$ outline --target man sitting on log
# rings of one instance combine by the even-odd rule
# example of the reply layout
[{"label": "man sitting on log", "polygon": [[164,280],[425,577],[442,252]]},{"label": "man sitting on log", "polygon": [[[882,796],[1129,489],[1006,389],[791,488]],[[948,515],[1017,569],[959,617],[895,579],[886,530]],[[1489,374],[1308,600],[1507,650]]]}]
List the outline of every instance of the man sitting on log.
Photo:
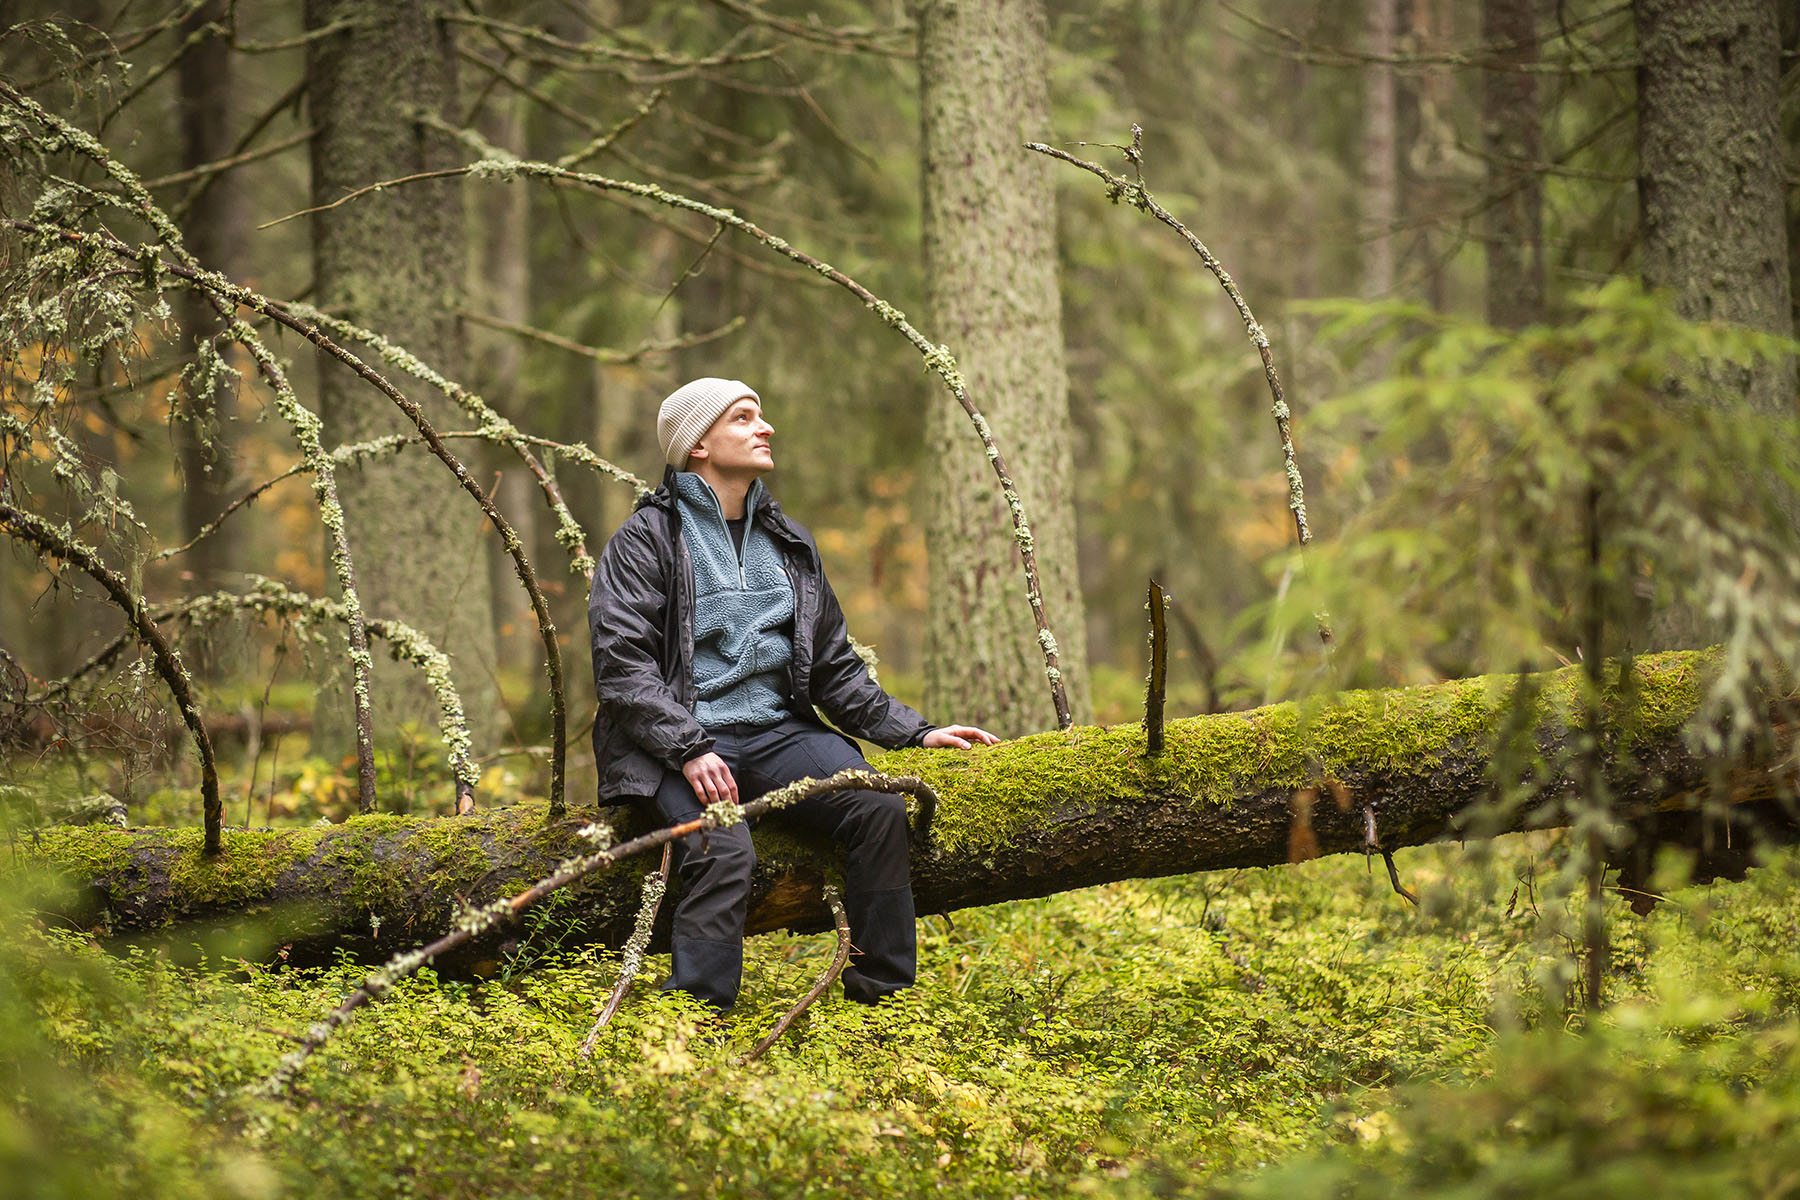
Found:
[{"label": "man sitting on log", "polygon": [[[883,746],[967,747],[999,740],[982,729],[960,725],[935,727],[880,688],[848,640],[845,621],[810,533],[782,513],[759,479],[774,466],[769,425],[756,392],[735,379],[703,378],[684,385],[662,401],[657,434],[668,465],[663,484],[622,525],[601,553],[590,594],[589,621],[599,709],[593,734],[602,803],[631,798],[652,806],[663,826],[693,820],[711,803],[749,799],[797,779],[868,767],[853,741],[818,721],[816,708],[843,731]],[[813,798],[785,811],[785,819],[832,836],[847,852],[845,905],[856,950],[841,978],[850,999],[871,1004],[914,983],[916,936],[903,796],[853,789]],[[745,917],[755,857],[749,830],[741,824],[674,842],[682,893],[674,915],[671,986],[723,1011],[733,1005],[741,982]]]}]

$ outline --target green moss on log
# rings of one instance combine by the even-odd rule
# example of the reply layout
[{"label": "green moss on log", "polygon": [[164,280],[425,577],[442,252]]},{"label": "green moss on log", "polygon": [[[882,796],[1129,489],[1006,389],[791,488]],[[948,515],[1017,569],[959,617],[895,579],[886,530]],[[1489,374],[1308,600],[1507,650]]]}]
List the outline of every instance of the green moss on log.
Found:
[{"label": "green moss on log", "polygon": [[[1531,677],[1523,692],[1519,676],[1490,676],[1414,688],[1346,693],[1310,702],[1170,722],[1165,753],[1150,760],[1140,724],[1044,733],[966,752],[904,750],[876,757],[878,770],[923,777],[941,797],[935,830],[940,854],[972,853],[971,862],[990,862],[1010,843],[1133,799],[1207,807],[1240,804],[1336,778],[1355,788],[1424,779],[1451,757],[1468,763],[1486,758],[1511,706],[1528,693],[1540,737],[1554,737],[1580,716],[1580,667]],[[218,910],[295,897],[321,900],[333,909],[410,915],[407,920],[442,921],[457,902],[521,890],[579,847],[575,819],[550,822],[543,804],[527,804],[456,819],[365,815],[339,825],[267,832],[229,831],[222,856],[203,858],[198,829],[138,830],[59,828],[43,831],[36,852],[24,857],[80,883],[96,882],[120,904],[141,893],[148,875],[162,875],[161,887],[184,899],[169,911]],[[1660,654],[1637,659],[1629,704],[1621,701],[1615,677],[1605,712],[1624,745],[1670,739],[1696,710],[1719,663],[1717,653]],[[756,835],[764,875],[828,876],[837,860],[809,841],[766,829]]]},{"label": "green moss on log", "polygon": [[[943,797],[936,826],[938,842],[947,852],[1003,843],[1046,821],[1068,819],[1114,796],[1150,794],[1221,806],[1250,791],[1303,788],[1328,777],[1346,780],[1427,774],[1452,753],[1485,755],[1520,689],[1520,675],[1494,675],[1410,688],[1345,692],[1303,703],[1281,703],[1249,712],[1186,718],[1166,725],[1167,751],[1153,761],[1147,758],[1145,732],[1140,724],[1039,734],[955,755],[920,749],[891,752],[873,764],[887,773],[920,775]],[[1636,692],[1628,721],[1631,741],[1671,735],[1696,711],[1718,654],[1677,652],[1643,657],[1635,661]],[[1578,716],[1580,667],[1534,676],[1534,724],[1565,726]],[[1617,691],[1608,696],[1607,721],[1620,722]]]}]

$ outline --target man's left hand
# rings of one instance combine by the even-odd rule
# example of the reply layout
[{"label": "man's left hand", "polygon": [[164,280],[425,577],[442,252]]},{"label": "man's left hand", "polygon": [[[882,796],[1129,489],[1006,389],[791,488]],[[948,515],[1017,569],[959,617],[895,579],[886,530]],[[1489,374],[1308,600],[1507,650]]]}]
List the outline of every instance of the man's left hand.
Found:
[{"label": "man's left hand", "polygon": [[950,725],[933,729],[925,735],[921,745],[927,748],[947,748],[968,749],[978,742],[985,745],[998,744],[1000,738],[978,727],[962,725]]}]

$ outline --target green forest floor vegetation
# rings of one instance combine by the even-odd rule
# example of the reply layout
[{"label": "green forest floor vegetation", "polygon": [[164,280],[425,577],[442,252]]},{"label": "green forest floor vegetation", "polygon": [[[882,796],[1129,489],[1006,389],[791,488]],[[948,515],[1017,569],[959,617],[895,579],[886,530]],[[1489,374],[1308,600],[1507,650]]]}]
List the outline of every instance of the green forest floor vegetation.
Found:
[{"label": "green forest floor vegetation", "polygon": [[308,1065],[288,1103],[241,1097],[362,974],[354,965],[305,972],[219,961],[191,971],[149,952],[110,953],[12,911],[0,925],[0,1175],[18,1197],[371,1195],[476,1196],[939,1194],[1008,1197],[1020,1194],[1422,1195],[1623,1197],[1790,1193],[1800,1126],[1800,934],[1793,898],[1800,856],[1784,855],[1743,883],[1684,888],[1645,921],[1614,908],[1613,1007],[1580,1029],[1558,911],[1544,893],[1558,839],[1538,834],[1483,846],[1406,850],[1399,865],[1425,903],[1416,911],[1394,897],[1381,870],[1344,856],[1286,868],[1117,884],[922,921],[921,983],[905,1000],[870,1012],[831,994],[756,1065],[732,1064],[814,980],[830,956],[829,937],[753,938],[739,1009],[722,1025],[653,987],[667,961],[655,959],[586,1065],[575,1054],[617,970],[613,955],[574,951],[509,963],[496,979],[470,984],[423,973],[363,1012]]}]

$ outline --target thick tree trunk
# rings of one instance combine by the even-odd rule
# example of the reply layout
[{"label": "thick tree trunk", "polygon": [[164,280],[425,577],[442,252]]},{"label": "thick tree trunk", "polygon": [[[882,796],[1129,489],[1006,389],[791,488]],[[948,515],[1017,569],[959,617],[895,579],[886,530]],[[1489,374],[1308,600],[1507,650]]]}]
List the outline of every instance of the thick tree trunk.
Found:
[{"label": "thick tree trunk", "polygon": [[1481,25],[1482,41],[1491,57],[1508,69],[1487,69],[1482,76],[1482,142],[1487,159],[1486,276],[1486,308],[1489,324],[1515,329],[1543,319],[1546,287],[1542,240],[1542,176],[1537,164],[1543,159],[1537,75],[1528,69],[1537,59],[1537,18],[1541,0],[1483,0]]},{"label": "thick tree trunk", "polygon": [[[233,494],[233,381],[194,378],[186,389],[176,429],[183,484],[181,495],[183,541],[196,537],[205,525],[217,517]],[[231,121],[234,110],[233,55],[223,33],[205,40],[181,59],[177,69],[183,168],[200,166],[226,157],[232,149]],[[205,266],[233,278],[241,278],[246,232],[242,182],[239,173],[227,171],[211,179],[182,220],[182,235],[190,252]],[[239,526],[228,522],[186,554],[183,561],[193,580],[187,589],[197,594],[226,586],[228,573],[239,566]],[[184,348],[189,350],[215,333],[221,321],[209,298],[198,291],[183,289],[177,295]],[[209,24],[224,24],[228,14],[224,0],[210,0],[181,23],[183,37]],[[207,676],[228,665],[219,656],[232,639],[209,638],[206,653],[199,654],[196,669]]]},{"label": "thick tree trunk", "polygon": [[[1786,150],[1780,137],[1778,5],[1775,0],[1721,0],[1703,5],[1674,0],[1635,0],[1639,52],[1639,186],[1643,236],[1643,274],[1649,284],[1674,290],[1678,309],[1690,319],[1726,321],[1781,334],[1792,334],[1786,240]],[[1751,404],[1759,411],[1791,415],[1796,393],[1792,359],[1768,365],[1741,381]]]},{"label": "thick tree trunk", "polygon": [[[1391,849],[1455,835],[1483,836],[1557,821],[1537,809],[1491,810],[1490,751],[1518,693],[1514,677],[1491,677],[1404,690],[1349,693],[1306,713],[1291,705],[1170,722],[1165,755],[1148,761],[1141,725],[1042,734],[974,753],[902,751],[876,762],[885,772],[923,776],[941,796],[931,844],[914,848],[912,872],[920,913],[943,912],[1123,879],[1282,863],[1317,854],[1363,851],[1370,808],[1381,845]],[[56,909],[97,924],[96,904],[118,934],[170,933],[183,944],[254,915],[244,953],[390,952],[443,932],[461,903],[477,905],[518,892],[585,847],[575,833],[580,819],[546,827],[542,807],[523,806],[466,818],[361,817],[338,826],[270,833],[228,832],[219,859],[200,858],[198,831],[57,829],[38,834],[24,863],[53,866],[77,885]],[[1679,652],[1638,660],[1641,706],[1624,750],[1607,764],[1611,793],[1621,816],[1687,809],[1709,774],[1685,749],[1678,728],[1699,702],[1708,656]],[[761,828],[749,931],[828,928],[819,886],[836,861],[829,849]],[[621,943],[631,928],[645,862],[627,862],[574,888],[556,915],[570,923],[562,944]],[[1540,679],[1537,743],[1554,755],[1579,717],[1573,668]],[[1733,780],[1732,799],[1741,803],[1768,796],[1773,781],[1743,771]],[[503,931],[469,953],[491,957]]]},{"label": "thick tree trunk", "polygon": [[[1672,291],[1678,311],[1691,320],[1728,322],[1791,336],[1785,174],[1790,157],[1780,138],[1778,6],[1776,0],[1719,0],[1701,5],[1684,0],[1634,0],[1640,63],[1638,74],[1639,199],[1642,230],[1642,267],[1645,283]],[[1741,394],[1756,412],[1791,418],[1794,414],[1796,379],[1794,358],[1787,356],[1721,377],[1720,385]],[[1716,640],[1716,632],[1698,612],[1680,608],[1661,615],[1653,625],[1652,642],[1659,646],[1699,645]],[[1800,508],[1790,496],[1789,519],[1800,519]]]},{"label": "thick tree trunk", "polygon": [[[495,624],[488,561],[490,536],[473,504],[462,503],[442,465],[420,451],[344,472],[338,479],[365,610],[404,619],[454,655],[456,680],[478,747],[491,739],[499,707],[493,672]],[[327,204],[369,184],[461,162],[417,116],[432,111],[455,121],[452,35],[425,0],[399,0],[374,6],[361,0],[307,0],[306,19],[309,29],[348,19],[351,27],[308,46],[308,94],[317,131],[311,142],[313,204]],[[453,379],[463,374],[456,313],[463,306],[465,242],[462,202],[455,183],[428,182],[371,194],[314,215],[314,258],[318,303],[401,344]],[[392,405],[335,363],[321,361],[322,413],[329,445],[413,430]],[[382,657],[376,659],[374,707],[379,729],[410,721],[431,729],[437,707],[415,670]],[[315,748],[325,753],[349,744],[350,702],[346,688],[322,691],[315,722]],[[438,428],[455,428],[449,404],[409,380],[407,384]]]},{"label": "thick tree trunk", "polygon": [[[930,0],[918,6],[922,129],[924,253],[928,283],[928,330],[948,344],[1009,462],[1032,526],[1044,595],[1077,721],[1088,712],[1084,619],[1078,580],[1073,462],[1058,280],[1055,203],[1047,162],[1022,147],[1049,134],[1046,23],[1041,0]],[[926,529],[929,583],[925,660],[926,710],[937,721],[970,721],[1009,736],[1056,725],[1008,511],[965,413],[947,394],[937,393],[927,421],[930,473]]]}]

